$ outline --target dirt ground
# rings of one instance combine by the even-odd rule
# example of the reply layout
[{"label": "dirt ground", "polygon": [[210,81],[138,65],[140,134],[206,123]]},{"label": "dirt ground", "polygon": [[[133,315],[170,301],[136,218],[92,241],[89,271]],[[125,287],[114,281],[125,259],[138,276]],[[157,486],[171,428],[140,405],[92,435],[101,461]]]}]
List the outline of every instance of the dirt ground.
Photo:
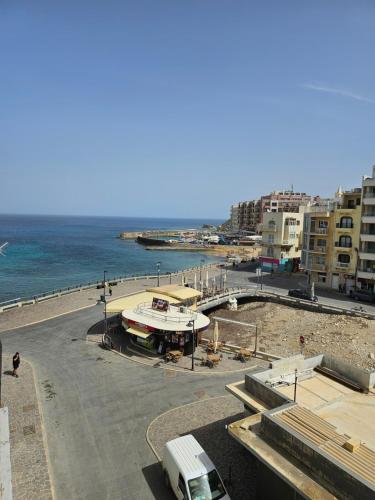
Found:
[{"label": "dirt ground", "polygon": [[[267,302],[254,302],[238,306],[238,311],[230,311],[226,309],[217,310],[209,315],[240,321],[258,324],[258,350],[275,354],[283,357],[296,354],[301,352],[299,339],[302,334],[305,339],[304,355],[309,356],[322,353],[332,354],[356,366],[369,369],[375,369],[375,321],[341,315],[333,315],[306,311],[299,309]],[[228,342],[243,347],[254,348],[255,334],[256,329],[239,325],[219,322],[219,340]],[[214,321],[211,321],[210,329],[206,332],[205,337],[212,338]]]}]

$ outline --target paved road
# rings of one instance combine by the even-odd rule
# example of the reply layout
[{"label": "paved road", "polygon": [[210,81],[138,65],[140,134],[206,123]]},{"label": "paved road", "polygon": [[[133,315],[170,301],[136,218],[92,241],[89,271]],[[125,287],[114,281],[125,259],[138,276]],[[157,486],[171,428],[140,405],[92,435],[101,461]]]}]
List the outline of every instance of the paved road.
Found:
[{"label": "paved road", "polygon": [[[271,277],[270,273],[263,273],[263,290],[286,295],[291,288],[306,288],[306,276],[303,274],[289,276],[288,274],[275,276]],[[320,303],[339,307],[350,308],[361,306],[367,311],[375,314],[375,305],[367,303],[353,301],[348,296],[329,289],[325,290],[321,288],[316,287],[316,294],[318,295]],[[242,265],[237,269],[228,268],[226,284],[227,287],[244,286],[257,286],[258,282],[258,278],[255,273],[255,268],[257,264],[251,264],[249,265]]]},{"label": "paved road", "polygon": [[170,498],[170,494],[165,490],[159,468],[154,457],[145,440],[146,429],[151,420],[168,409],[197,400],[194,392],[204,389],[208,396],[223,395],[225,382],[239,379],[240,375],[211,376],[180,374],[170,378],[164,370],[143,366],[101,349],[96,345],[85,340],[86,332],[90,325],[102,318],[101,307],[94,307],[0,335],[5,351],[11,353],[18,351],[34,365],[45,421],[50,461],[52,465],[53,479],[58,500],[93,499],[118,499],[145,500],[155,498],[164,500]]}]

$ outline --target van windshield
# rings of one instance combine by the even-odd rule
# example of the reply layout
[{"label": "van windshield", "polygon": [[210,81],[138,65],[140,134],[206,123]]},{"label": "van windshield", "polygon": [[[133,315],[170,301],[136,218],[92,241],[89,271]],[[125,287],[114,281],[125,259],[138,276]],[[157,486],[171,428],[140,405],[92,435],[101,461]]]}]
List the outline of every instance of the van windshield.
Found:
[{"label": "van windshield", "polygon": [[217,500],[225,496],[226,492],[221,480],[216,470],[213,470],[207,474],[203,475],[199,477],[188,481],[189,489],[192,500]]}]

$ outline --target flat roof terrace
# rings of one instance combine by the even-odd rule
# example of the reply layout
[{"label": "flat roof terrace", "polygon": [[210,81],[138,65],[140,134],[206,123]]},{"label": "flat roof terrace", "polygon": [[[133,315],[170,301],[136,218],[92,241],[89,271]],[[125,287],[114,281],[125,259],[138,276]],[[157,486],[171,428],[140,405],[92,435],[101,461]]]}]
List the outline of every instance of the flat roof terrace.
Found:
[{"label": "flat roof terrace", "polygon": [[[312,377],[298,382],[296,402],[300,406],[308,409],[325,421],[335,426],[338,433],[345,434],[360,440],[364,444],[375,452],[375,394],[371,393],[365,394],[354,391],[338,382],[316,372],[312,372]],[[278,387],[277,391],[293,401],[294,384],[286,386]]]},{"label": "flat roof terrace", "polygon": [[[375,406],[374,373],[358,369],[330,356],[321,355],[306,359],[299,355],[274,361],[271,369],[245,375],[245,382],[228,385],[226,389],[255,411],[260,413],[229,425],[229,433],[270,469],[298,492],[311,498],[323,498],[322,494],[348,498],[375,499]],[[296,401],[294,403],[295,378],[297,372]]]}]

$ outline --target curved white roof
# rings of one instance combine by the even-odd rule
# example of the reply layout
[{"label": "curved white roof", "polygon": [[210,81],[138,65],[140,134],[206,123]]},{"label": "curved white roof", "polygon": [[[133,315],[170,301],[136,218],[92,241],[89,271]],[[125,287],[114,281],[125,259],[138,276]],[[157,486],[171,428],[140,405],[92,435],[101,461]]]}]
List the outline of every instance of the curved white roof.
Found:
[{"label": "curved white roof", "polygon": [[138,305],[134,310],[124,310],[122,313],[123,318],[160,330],[175,332],[192,331],[192,326],[188,323],[194,320],[194,326],[195,330],[200,330],[208,327],[210,320],[208,317],[200,313],[187,309],[183,312],[181,312],[179,307],[169,306],[168,311],[159,311],[152,309],[152,304],[150,303]]}]

